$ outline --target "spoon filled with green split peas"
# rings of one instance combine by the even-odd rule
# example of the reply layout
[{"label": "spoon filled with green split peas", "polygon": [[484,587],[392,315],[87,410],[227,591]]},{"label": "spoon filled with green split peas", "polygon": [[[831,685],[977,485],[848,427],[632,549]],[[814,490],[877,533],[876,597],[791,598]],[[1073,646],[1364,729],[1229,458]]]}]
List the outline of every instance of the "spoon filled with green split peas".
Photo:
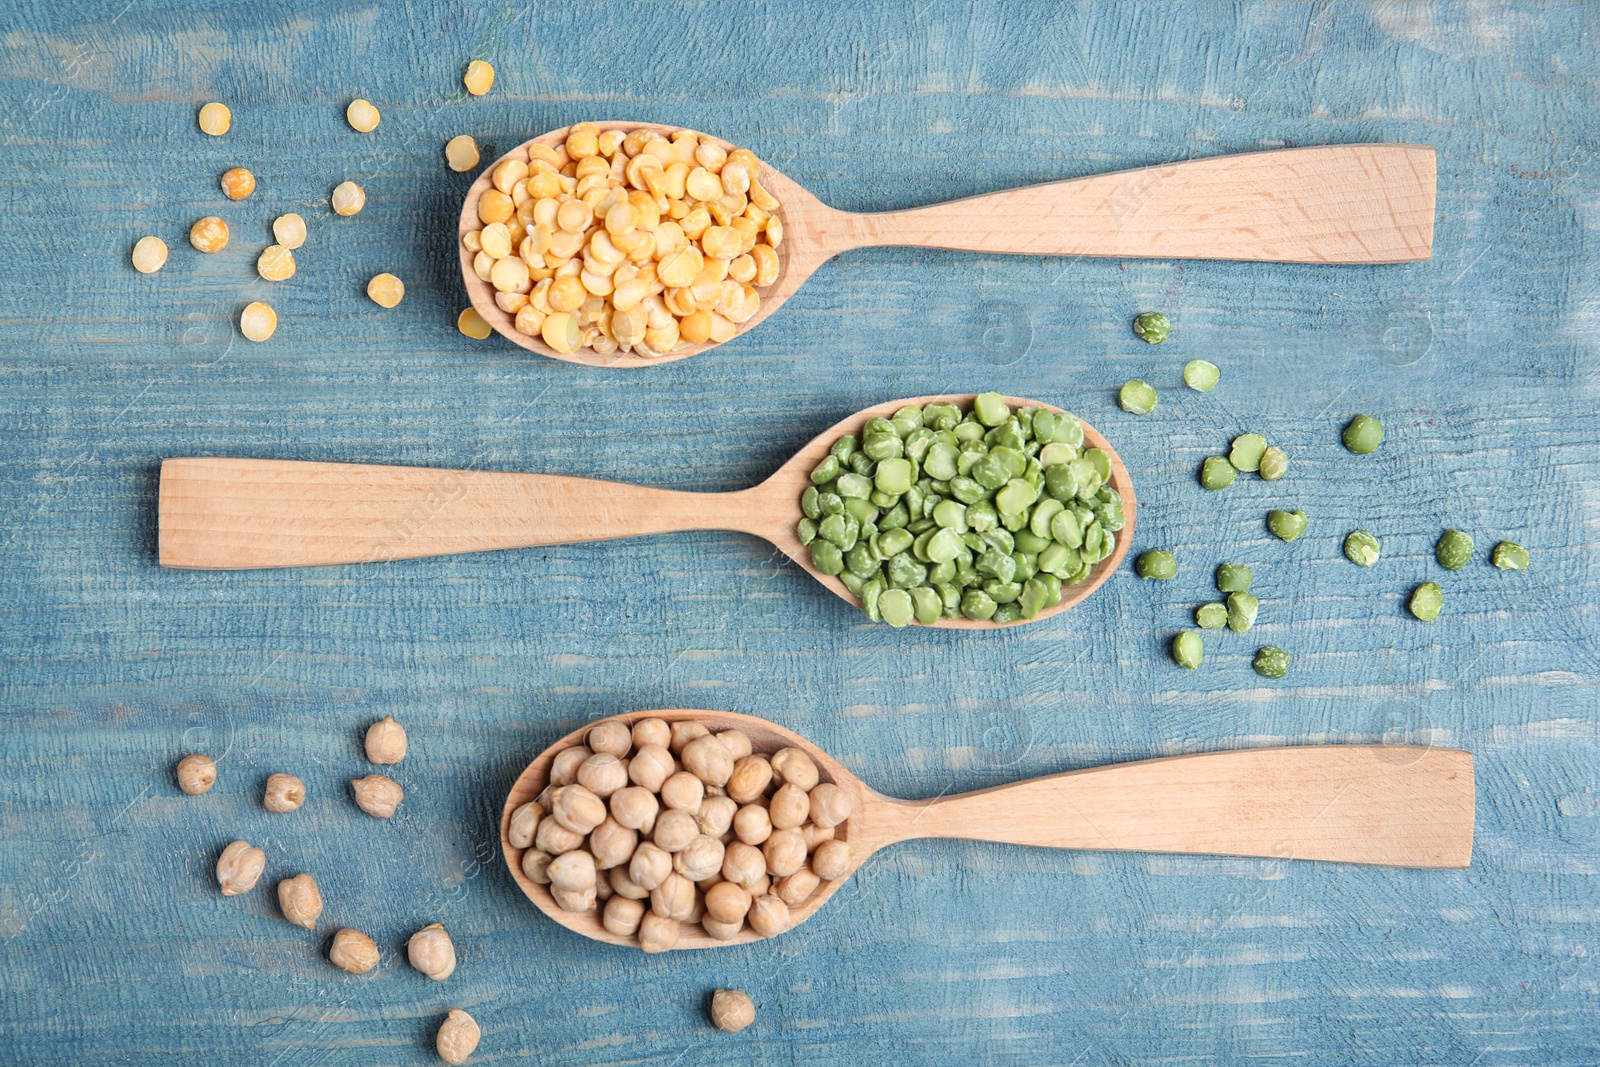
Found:
[{"label": "spoon filled with green split peas", "polygon": [[554,475],[236,458],[176,458],[163,461],[159,500],[160,560],[163,566],[193,569],[243,569],[347,564],[713,529],[741,531],[765,538],[838,596],[891,625],[985,628],[1046,619],[1088,598],[1118,566],[1129,545],[1137,508],[1129,473],[1110,444],[1090,426],[1049,404],[991,393],[913,398],[884,403],[849,416],[816,437],[759,486],[728,493],[684,492]]}]

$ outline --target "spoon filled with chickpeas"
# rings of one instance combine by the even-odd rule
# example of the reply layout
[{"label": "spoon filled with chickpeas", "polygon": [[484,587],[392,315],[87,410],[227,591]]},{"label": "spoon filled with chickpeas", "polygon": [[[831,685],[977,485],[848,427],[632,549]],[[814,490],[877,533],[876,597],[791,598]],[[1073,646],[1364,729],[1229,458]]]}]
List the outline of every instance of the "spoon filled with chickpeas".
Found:
[{"label": "spoon filled with chickpeas", "polygon": [[225,458],[168,459],[163,463],[160,490],[160,561],[165,567],[230,569],[355,563],[706,529],[739,530],[765,538],[834,593],[887,625],[986,628],[1047,619],[1083,601],[1105,582],[1128,550],[1137,509],[1130,475],[1111,445],[1086,423],[1050,404],[989,393],[898,400],[860,411],[819,435],[759,486],[730,493],[681,492],[552,475]]},{"label": "spoon filled with chickpeas", "polygon": [[1431,252],[1435,182],[1434,149],[1419,145],[1373,144],[1299,148],[1202,159],[1026,187],[898,212],[863,214],[834,210],[750,151],[695,131],[647,122],[584,122],[545,134],[513,149],[482,173],[466,194],[458,227],[463,275],[475,311],[493,329],[530,352],[594,366],[641,366],[684,358],[736,337],[776,311],[824,261],[852,248],[893,245],[1032,255],[1190,258],[1315,263],[1388,263],[1427,259]]},{"label": "spoon filled with chickpeas", "polygon": [[678,709],[632,712],[576,730],[545,750],[512,784],[501,818],[501,840],[511,875],[542,912],[585,937],[653,952],[736,943],[776,936],[811,918],[863,862],[887,845],[917,838],[961,838],[1045,847],[1300,859],[1401,867],[1462,868],[1470,861],[1474,813],[1473,757],[1465,751],[1401,745],[1341,745],[1254,749],[1180,756],[1080,770],[927,801],[901,801],[876,792],[807,740],[764,719],[733,713]]}]

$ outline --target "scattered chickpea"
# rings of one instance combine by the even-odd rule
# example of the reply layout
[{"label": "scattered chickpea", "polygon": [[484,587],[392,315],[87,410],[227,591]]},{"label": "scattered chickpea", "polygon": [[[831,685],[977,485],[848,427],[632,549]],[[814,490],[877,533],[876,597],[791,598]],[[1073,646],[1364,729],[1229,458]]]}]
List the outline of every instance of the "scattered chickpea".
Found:
[{"label": "scattered chickpea", "polygon": [[394,720],[392,716],[388,715],[372,724],[366,732],[364,746],[368,761],[382,765],[394,765],[402,761],[407,753],[407,735],[403,726]]},{"label": "scattered chickpea", "polygon": [[755,1018],[755,1007],[750,997],[741,991],[722,989],[717,989],[712,996],[711,1005],[711,1020],[717,1028],[729,1033],[737,1033],[752,1024]]},{"label": "scattered chickpea", "polygon": [[302,873],[291,878],[280,880],[277,889],[280,911],[287,920],[308,930],[314,930],[325,905],[320,890],[313,876]]},{"label": "scattered chickpea", "polygon": [[380,953],[374,940],[357,930],[345,928],[336,932],[328,953],[330,961],[343,970],[355,974],[367,974],[379,963]]},{"label": "scattered chickpea", "polygon": [[265,280],[276,282],[287,280],[296,273],[296,263],[292,253],[286,246],[275,244],[266,247],[258,257],[257,266],[258,274]]},{"label": "scattered chickpea", "polygon": [[463,1065],[476,1049],[481,1038],[481,1029],[470,1014],[460,1009],[451,1009],[436,1035],[436,1049],[441,1059],[451,1065]]},{"label": "scattered chickpea", "polygon": [[464,86],[471,95],[480,96],[487,94],[492,87],[495,76],[495,70],[487,61],[475,60],[468,65],[463,78]]},{"label": "scattered chickpea", "polygon": [[242,840],[236,840],[228,845],[221,854],[216,865],[216,876],[223,896],[232,896],[248,892],[257,884],[264,870],[265,856],[263,851]]},{"label": "scattered chickpea", "polygon": [[481,316],[475,308],[470,307],[463,310],[458,317],[457,324],[458,330],[465,335],[474,339],[486,339],[492,331],[490,326]]},{"label": "scattered chickpea", "polygon": [[391,818],[405,795],[400,785],[386,776],[374,774],[351,782],[357,806],[374,817]]},{"label": "scattered chickpea", "polygon": [[455,137],[446,143],[444,151],[447,163],[451,170],[458,173],[469,172],[478,166],[481,159],[480,152],[475,139],[469,135],[462,134]]},{"label": "scattered chickpea", "polygon": [[199,109],[197,119],[200,130],[211,136],[221,136],[227,133],[231,126],[231,113],[229,108],[218,102],[209,102]]},{"label": "scattered chickpea", "polygon": [[381,116],[377,108],[370,102],[361,98],[357,98],[348,105],[346,112],[347,121],[352,128],[361,133],[367,133],[377,128],[381,121]]},{"label": "scattered chickpea", "polygon": [[208,756],[196,753],[185,757],[177,763],[176,772],[177,785],[185,793],[194,797],[205,793],[214,785],[217,778],[216,763]]},{"label": "scattered chickpea", "polygon": [[229,240],[229,229],[225,221],[215,216],[206,216],[196,221],[191,228],[189,236],[191,245],[197,250],[203,253],[212,253],[219,252],[226,248]]},{"label": "scattered chickpea", "polygon": [[365,205],[366,197],[364,190],[353,181],[344,181],[334,188],[331,197],[332,210],[339,215],[348,217],[359,213]]},{"label": "scattered chickpea", "polygon": [[289,250],[297,249],[304,244],[307,234],[305,219],[297,213],[290,213],[279,217],[272,223],[272,231],[278,244]]},{"label": "scattered chickpea", "polygon": [[225,195],[232,200],[242,200],[248,198],[254,191],[256,187],[256,180],[252,172],[245,168],[237,167],[224,172],[220,179],[220,186]]},{"label": "scattered chickpea", "polygon": [[253,302],[243,309],[240,320],[240,330],[246,338],[254,342],[260,342],[269,339],[275,331],[277,324],[277,317],[273,308],[262,302]]},{"label": "scattered chickpea", "polygon": [[131,255],[132,266],[141,273],[149,274],[161,270],[168,258],[168,248],[164,241],[154,236],[144,236],[136,242]]},{"label": "scattered chickpea", "polygon": [[433,923],[416,932],[407,942],[408,959],[412,966],[434,981],[442,981],[452,974],[457,964],[457,955],[452,941],[444,927],[438,923]]},{"label": "scattered chickpea", "polygon": [[268,811],[276,813],[288,813],[297,810],[304,803],[306,792],[303,781],[296,776],[285,773],[273,773],[267,780],[263,802]]}]

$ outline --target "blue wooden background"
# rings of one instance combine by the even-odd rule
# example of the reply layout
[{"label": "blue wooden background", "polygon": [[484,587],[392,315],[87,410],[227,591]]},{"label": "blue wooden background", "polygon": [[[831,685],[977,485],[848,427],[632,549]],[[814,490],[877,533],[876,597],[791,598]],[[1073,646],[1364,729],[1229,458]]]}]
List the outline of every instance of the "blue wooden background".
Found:
[{"label": "blue wooden background", "polygon": [[[0,18],[0,1054],[6,1063],[426,1064],[438,1019],[459,1005],[481,1021],[483,1063],[1147,1063],[1576,1064],[1600,1061],[1600,621],[1600,179],[1595,8],[1552,4],[1215,5],[544,3],[7,3]],[[506,876],[493,822],[513,776],[544,744],[591,716],[650,706],[704,706],[764,714],[811,737],[885,792],[922,797],[1104,762],[1248,745],[1388,740],[1465,746],[1478,757],[1478,833],[1472,868],[1446,873],[917,842],[881,854],[813,922],[766,945],[653,957],[586,943],[537,915]],[[453,220],[469,178],[444,168],[442,143],[465,131],[496,152],[552,127],[587,118],[652,119],[717,131],[845,209],[887,209],[1111,169],[1274,146],[1394,139],[1438,146],[1438,220],[1432,261],[1384,269],[1012,258],[898,250],[858,251],[824,267],[766,326],[708,355],[643,372],[594,371],[463,338]],[[991,387],[1067,405],[1107,433],[1133,470],[1141,505],[1137,544],[1176,551],[1179,579],[1142,584],[1126,568],[1084,607],[1047,624],[994,633],[902,632],[870,625],[753,539],[713,534],[316,571],[184,574],[155,565],[155,487],[163,456],[218,454],[545,470],[715,491],[750,485],[835,418],[885,398]],[[1262,619],[1249,637],[1208,637],[1204,668],[1180,672],[1164,654],[1222,558],[1254,564]],[[411,728],[400,817],[379,823],[347,802],[365,724],[388,712]],[[1263,432],[1293,456],[1290,477],[1207,495],[1193,480],[1198,463],[1245,429]],[[220,898],[210,872],[221,844],[242,835],[268,850],[268,882],[244,898]],[[296,278],[273,286],[253,273],[271,218],[293,209],[309,220]],[[430,983],[397,956],[403,937],[430,920],[451,929],[462,963],[448,983]],[[267,884],[301,869],[316,874],[329,902],[318,938],[280,920]],[[368,929],[386,950],[379,972],[359,980],[327,965],[321,943],[336,924]],[[748,989],[760,1021],[737,1038],[710,1030],[701,1003],[716,985]],[[170,767],[194,749],[218,757],[222,781],[202,800],[177,793]],[[1356,460],[1337,445],[1341,421],[1364,409],[1388,425],[1382,452]],[[304,777],[312,797],[295,816],[265,814],[258,790],[278,769]],[[1445,577],[1429,550],[1444,525],[1471,530],[1481,550],[1468,569]],[[187,225],[214,211],[234,226],[228,252],[203,258],[186,246]],[[269,344],[244,342],[232,322],[252,299],[275,303],[281,324]],[[1404,615],[1406,591],[1442,577],[1447,608],[1431,627]],[[1146,419],[1116,409],[1115,387],[1132,376],[1161,388],[1162,405]],[[1385,558],[1369,571],[1343,561],[1339,541],[1357,525],[1380,534]],[[1310,532],[1289,546],[1263,531],[1265,510],[1304,506]],[[148,232],[172,246],[162,274],[136,275],[127,253]],[[1533,570],[1502,575],[1484,557],[1502,536],[1529,546]],[[1147,348],[1127,328],[1137,311],[1172,314],[1173,340]],[[1288,679],[1263,683],[1248,665],[1264,642],[1294,654]],[[406,280],[406,302],[386,313],[362,293],[379,270]],[[359,218],[332,217],[325,197],[347,177],[369,193]],[[1214,394],[1185,391],[1180,364],[1198,355],[1223,368]],[[253,199],[224,202],[215,178],[236,164],[259,175]],[[230,135],[202,137],[193,115],[210,98],[234,108]],[[468,99],[459,76],[472,57],[498,67],[492,95]],[[354,134],[342,110],[358,94],[383,109],[376,133]]]}]

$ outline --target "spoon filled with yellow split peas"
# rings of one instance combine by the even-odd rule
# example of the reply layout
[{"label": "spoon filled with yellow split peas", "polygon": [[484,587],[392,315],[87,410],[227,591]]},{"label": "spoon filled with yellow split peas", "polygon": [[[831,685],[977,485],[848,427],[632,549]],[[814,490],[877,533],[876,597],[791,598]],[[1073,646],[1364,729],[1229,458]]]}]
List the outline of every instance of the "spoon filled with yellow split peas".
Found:
[{"label": "spoon filled with yellow split peas", "polygon": [[523,143],[490,166],[466,192],[459,230],[463,275],[473,306],[493,329],[530,352],[594,366],[639,366],[684,358],[733,338],[771,315],[825,261],[848,249],[886,245],[1029,255],[1189,258],[1335,264],[1406,262],[1430,257],[1434,216],[1435,160],[1431,146],[1364,144],[1289,149],[1201,159],[1014,189],[905,211],[865,214],[834,210],[751,152],[705,134],[655,123],[579,123]]},{"label": "spoon filled with yellow split peas", "polygon": [[499,824],[504,855],[518,887],[549,917],[588,938],[655,952],[745,942],[779,935],[810,918],[873,853],[891,844],[917,838],[960,838],[1054,848],[1156,852],[1294,859],[1419,868],[1463,868],[1470,861],[1475,805],[1472,756],[1460,750],[1404,745],[1336,745],[1253,749],[1179,756],[1079,770],[928,801],[901,801],[874,791],[813,743],[766,720],[734,713],[677,709],[635,712],[603,720],[561,738],[528,766],[509,790]]},{"label": "spoon filled with yellow split peas", "polygon": [[895,400],[857,413],[816,437],[759,486],[731,493],[680,492],[554,475],[224,458],[167,459],[161,468],[159,556],[164,567],[232,569],[357,563],[707,529],[739,530],[765,538],[839,596],[888,625],[984,628],[1046,619],[1083,601],[1104,583],[1128,550],[1137,506],[1128,472],[1106,439],[1066,411],[1034,401],[988,393]]}]

